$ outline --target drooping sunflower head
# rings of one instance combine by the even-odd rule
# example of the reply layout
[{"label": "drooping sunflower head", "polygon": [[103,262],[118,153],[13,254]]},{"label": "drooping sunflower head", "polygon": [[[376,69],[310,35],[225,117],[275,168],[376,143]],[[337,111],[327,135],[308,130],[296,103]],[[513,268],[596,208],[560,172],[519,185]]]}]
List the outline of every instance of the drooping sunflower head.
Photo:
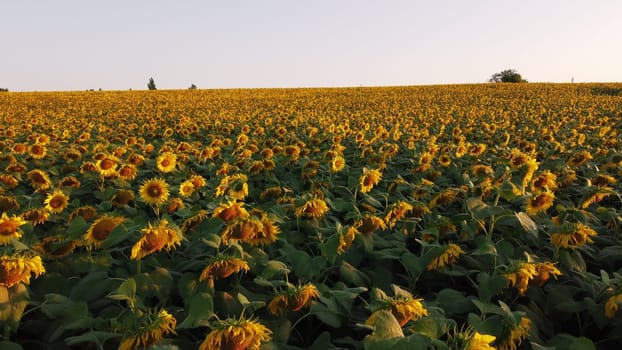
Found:
[{"label": "drooping sunflower head", "polygon": [[69,202],[69,197],[64,192],[60,190],[56,190],[48,195],[44,201],[45,207],[47,210],[53,213],[61,213],[68,206]]},{"label": "drooping sunflower head", "polygon": [[449,243],[444,249],[441,253],[430,261],[427,266],[427,270],[437,270],[441,269],[446,266],[454,264],[464,252],[460,246],[453,243]]},{"label": "drooping sunflower head", "polygon": [[165,180],[158,178],[152,178],[144,182],[140,188],[139,193],[142,200],[149,205],[153,205],[157,206],[163,204],[168,200],[169,196],[169,187]]},{"label": "drooping sunflower head", "polygon": [[243,207],[244,203],[234,200],[226,203],[221,203],[214,211],[212,217],[217,217],[224,221],[228,222],[234,220],[238,218],[245,218],[249,216],[248,211]]},{"label": "drooping sunflower head", "polygon": [[519,262],[519,263],[511,267],[509,271],[503,275],[509,281],[509,287],[516,287],[520,295],[524,295],[530,283],[538,274],[535,263],[523,262]]},{"label": "drooping sunflower head", "polygon": [[141,259],[146,256],[164,249],[169,250],[174,247],[180,245],[183,238],[180,228],[170,223],[165,219],[161,219],[157,225],[148,224],[146,228],[141,229],[142,236],[136,244],[132,247],[130,259]]},{"label": "drooping sunflower head", "polygon": [[557,176],[548,170],[546,170],[541,174],[533,178],[531,186],[532,192],[539,193],[547,191],[555,191],[557,188]]},{"label": "drooping sunflower head", "polygon": [[22,218],[28,222],[32,225],[38,225],[42,224],[49,219],[50,215],[48,210],[44,208],[34,208],[24,211],[22,214]]},{"label": "drooping sunflower head", "polygon": [[91,224],[84,236],[84,240],[87,245],[91,247],[100,247],[114,229],[125,220],[123,217],[115,216],[105,215],[100,217]]},{"label": "drooping sunflower head", "polygon": [[4,211],[0,219],[0,245],[4,245],[9,243],[13,239],[18,239],[22,236],[22,232],[19,227],[27,223],[21,216],[17,216],[13,215],[10,218]]},{"label": "drooping sunflower head", "polygon": [[618,293],[613,295],[609,297],[605,305],[605,314],[607,318],[613,318],[618,311],[619,310],[619,306],[622,305],[622,293]]},{"label": "drooping sunflower head", "polygon": [[270,302],[267,307],[269,312],[274,315],[281,315],[288,311],[298,311],[307,306],[312,299],[318,298],[320,294],[315,285],[308,283],[307,284],[295,286],[288,285],[287,289],[278,293]]},{"label": "drooping sunflower head", "polygon": [[295,217],[319,218],[323,217],[329,210],[327,203],[323,199],[316,197],[311,198],[313,199],[308,200],[295,210]]},{"label": "drooping sunflower head", "polygon": [[246,319],[229,319],[218,322],[200,345],[198,350],[257,350],[261,348],[261,343],[270,341],[272,332],[262,324],[257,321]]},{"label": "drooping sunflower head", "polygon": [[259,233],[263,230],[263,222],[255,217],[251,216],[246,218],[239,218],[227,223],[221,235],[222,240],[226,245],[230,241],[239,242],[237,241],[247,242],[252,239],[256,238]]},{"label": "drooping sunflower head", "polygon": [[81,186],[81,182],[74,176],[69,176],[62,178],[58,183],[58,187],[60,187],[79,188]]},{"label": "drooping sunflower head", "polygon": [[45,269],[40,256],[36,255],[35,256],[29,255],[13,254],[9,256],[5,255],[0,257],[0,285],[6,288],[10,288],[18,283],[30,284],[31,275],[35,275],[37,277],[45,273]]},{"label": "drooping sunflower head", "polygon": [[4,212],[8,212],[10,211],[19,209],[20,206],[18,201],[14,196],[10,196],[0,195],[0,211]]},{"label": "drooping sunflower head", "polygon": [[393,205],[385,217],[385,223],[391,228],[400,220],[401,220],[409,213],[413,210],[413,205],[403,201],[399,201]]},{"label": "drooping sunflower head", "polygon": [[212,258],[203,270],[199,278],[199,281],[203,281],[210,278],[215,279],[223,279],[228,277],[235,273],[250,271],[250,267],[247,261],[233,256],[218,255],[218,257]]},{"label": "drooping sunflower head", "polygon": [[363,168],[363,174],[359,180],[360,185],[360,189],[362,193],[366,193],[370,191],[376,185],[381,181],[382,175],[380,171],[376,169],[371,169]]},{"label": "drooping sunflower head", "polygon": [[56,259],[61,258],[67,256],[72,253],[75,248],[79,245],[79,241],[75,240],[69,240],[65,239],[62,235],[56,235],[54,236],[48,236],[42,239],[40,243],[34,246],[34,250],[46,258],[51,259]]},{"label": "drooping sunflower head", "polygon": [[552,207],[555,197],[555,195],[551,192],[541,192],[543,193],[537,194],[528,200],[526,206],[526,212],[530,215],[534,215],[538,213],[543,212]]},{"label": "drooping sunflower head", "polygon": [[46,172],[38,169],[34,169],[27,173],[27,176],[31,183],[32,187],[38,191],[42,191],[46,190],[51,187],[51,182]]},{"label": "drooping sunflower head", "polygon": [[186,218],[182,223],[181,228],[183,233],[186,234],[200,224],[206,219],[210,216],[209,215],[208,211],[201,209],[195,214]]},{"label": "drooping sunflower head", "polygon": [[167,334],[176,334],[175,330],[177,321],[172,315],[165,310],[161,310],[156,314],[149,312],[142,315],[138,320],[135,329],[127,330],[125,335],[120,344],[118,350],[146,349],[162,340]]},{"label": "drooping sunflower head", "polygon": [[366,235],[370,235],[375,231],[379,229],[383,230],[387,228],[386,224],[385,224],[384,220],[376,216],[367,214],[362,218],[355,222],[354,226],[359,233]]},{"label": "drooping sunflower head", "polygon": [[507,330],[504,337],[497,338],[495,345],[497,349],[502,350],[516,350],[520,345],[524,339],[526,339],[529,334],[531,327],[531,320],[526,317],[521,317],[518,322],[512,324],[506,325]]},{"label": "drooping sunflower head", "polygon": [[396,319],[401,327],[402,327],[411,320],[414,321],[428,315],[428,311],[422,304],[423,299],[410,297],[411,296],[397,296],[388,299],[381,302],[381,306],[374,311],[365,323],[369,325],[374,324],[379,312],[383,310],[390,311]]}]

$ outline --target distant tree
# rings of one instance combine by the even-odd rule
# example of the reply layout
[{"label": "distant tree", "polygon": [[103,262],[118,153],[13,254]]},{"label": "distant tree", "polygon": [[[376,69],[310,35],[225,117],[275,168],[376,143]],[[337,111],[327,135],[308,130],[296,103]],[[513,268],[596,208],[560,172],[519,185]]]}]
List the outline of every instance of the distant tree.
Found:
[{"label": "distant tree", "polygon": [[7,92],[10,90],[7,88],[0,88],[0,92]]},{"label": "distant tree", "polygon": [[149,90],[157,90],[155,83],[153,78],[151,77],[149,80],[149,81],[147,86]]},{"label": "distant tree", "polygon": [[194,84],[190,84],[192,85],[187,89],[192,90],[196,90],[197,88],[198,87]]},{"label": "distant tree", "polygon": [[520,74],[514,69],[508,69],[497,73],[493,74],[489,80],[489,82],[499,83],[500,82],[518,83],[523,82],[527,82],[527,80],[524,80]]}]

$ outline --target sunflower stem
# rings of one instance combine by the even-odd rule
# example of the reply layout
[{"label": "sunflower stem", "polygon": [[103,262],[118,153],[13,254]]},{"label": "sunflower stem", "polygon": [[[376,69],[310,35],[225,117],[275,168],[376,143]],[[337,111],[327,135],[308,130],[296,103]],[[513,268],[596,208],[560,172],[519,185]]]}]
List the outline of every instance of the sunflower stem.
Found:
[{"label": "sunflower stem", "polygon": [[9,325],[5,323],[3,329],[3,337],[5,341],[9,341],[10,340],[10,336],[11,330]]},{"label": "sunflower stem", "polygon": [[142,261],[141,259],[137,259],[136,269],[136,273],[137,275],[141,274],[142,265]]}]

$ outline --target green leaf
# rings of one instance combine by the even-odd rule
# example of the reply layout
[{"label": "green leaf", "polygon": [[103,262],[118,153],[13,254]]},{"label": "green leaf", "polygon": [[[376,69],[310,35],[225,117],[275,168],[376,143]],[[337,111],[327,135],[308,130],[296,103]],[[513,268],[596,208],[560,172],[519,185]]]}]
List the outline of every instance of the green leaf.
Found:
[{"label": "green leaf", "polygon": [[308,349],[311,350],[334,350],[338,349],[336,346],[331,343],[331,339],[330,334],[329,332],[325,331],[318,336]]},{"label": "green leaf", "polygon": [[84,301],[89,302],[98,299],[107,294],[116,282],[108,277],[108,272],[104,271],[95,271],[90,273],[80,280],[71,290],[70,298],[75,301]]},{"label": "green leaf", "polygon": [[23,348],[20,344],[9,341],[0,341],[0,349],[5,350],[23,350]]},{"label": "green leaf", "polygon": [[595,344],[589,339],[585,337],[577,337],[567,334],[559,334],[551,339],[550,344],[554,346],[558,350],[596,350]]},{"label": "green leaf", "polygon": [[165,268],[160,267],[149,273],[143,273],[135,276],[136,286],[137,284],[137,290],[141,296],[148,297],[156,296],[161,302],[165,302],[170,296],[174,281],[170,272]]},{"label": "green leaf", "polygon": [[286,264],[280,261],[276,260],[271,260],[267,262],[265,267],[261,275],[261,277],[268,280],[276,276],[285,275],[291,272],[291,271]]},{"label": "green leaf", "polygon": [[114,228],[106,238],[102,244],[101,249],[108,249],[113,247],[119,243],[129,238],[133,233],[127,229],[124,224],[119,224]]},{"label": "green leaf", "polygon": [[78,336],[72,336],[65,338],[65,343],[70,346],[86,343],[88,343],[84,345],[92,344],[96,344],[99,348],[103,348],[105,342],[109,339],[120,337],[118,333],[109,332],[93,330],[90,330]]},{"label": "green leaf", "polygon": [[474,310],[474,306],[470,298],[465,297],[462,293],[454,289],[449,288],[445,288],[437,293],[436,301],[439,305],[444,311],[446,316],[450,317],[453,315],[457,315],[466,313]]},{"label": "green leaf", "polygon": [[345,283],[356,286],[362,286],[369,287],[371,286],[371,282],[368,276],[344,260],[339,268],[340,276]]},{"label": "green leaf", "polygon": [[127,301],[132,309],[136,304],[136,292],[137,286],[136,281],[132,278],[130,278],[125,281],[113,292],[108,295],[108,298],[115,300],[119,300],[119,301],[123,300]]},{"label": "green leaf", "polygon": [[214,301],[212,295],[207,292],[201,292],[191,296],[186,305],[185,309],[187,312],[187,317],[176,327],[179,329],[193,328],[207,325],[207,322],[214,316]]},{"label": "green leaf", "polygon": [[508,282],[503,276],[497,275],[491,276],[484,272],[482,272],[477,275],[478,287],[478,291],[480,300],[486,303],[490,302],[493,296],[497,295],[501,293]]},{"label": "green leaf", "polygon": [[44,303],[41,306],[41,310],[45,315],[54,320],[47,328],[51,331],[49,338],[50,341],[55,341],[61,337],[65,330],[86,329],[92,327],[94,320],[88,314],[88,305],[84,302],[76,302],[63,295],[57,294],[46,294]]},{"label": "green leaf", "polygon": [[585,272],[587,268],[586,264],[581,254],[578,250],[574,250],[560,249],[559,254],[559,260],[561,265],[578,272]]}]

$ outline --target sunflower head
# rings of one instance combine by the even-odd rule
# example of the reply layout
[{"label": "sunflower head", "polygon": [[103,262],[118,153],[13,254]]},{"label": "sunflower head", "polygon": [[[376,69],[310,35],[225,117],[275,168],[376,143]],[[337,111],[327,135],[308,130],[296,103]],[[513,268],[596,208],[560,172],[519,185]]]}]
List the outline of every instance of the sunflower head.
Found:
[{"label": "sunflower head", "polygon": [[211,260],[203,270],[199,278],[199,281],[203,281],[207,279],[223,279],[228,277],[235,273],[241,272],[241,271],[245,272],[250,270],[248,263],[244,260],[236,257],[220,255]]},{"label": "sunflower head", "polygon": [[60,213],[68,206],[69,202],[69,197],[64,192],[60,190],[56,190],[48,195],[44,201],[45,207],[47,210],[53,213]]},{"label": "sunflower head", "polygon": [[165,219],[161,219],[157,225],[148,224],[146,228],[141,229],[142,237],[132,247],[130,259],[141,259],[146,256],[164,249],[169,250],[174,247],[181,244],[182,236],[181,230],[176,226],[171,224]]},{"label": "sunflower head", "polygon": [[27,255],[13,254],[9,256],[5,255],[0,257],[0,285],[6,288],[10,288],[18,283],[30,284],[31,275],[37,277],[45,273],[45,269],[40,256],[36,255],[35,256]]},{"label": "sunflower head", "polygon": [[143,314],[137,321],[134,329],[126,330],[126,334],[119,345],[119,350],[147,349],[152,345],[161,341],[165,335],[171,334],[175,334],[176,320],[172,315],[165,310],[161,310],[157,314],[150,312]]},{"label": "sunflower head", "polygon": [[144,182],[140,188],[139,193],[142,200],[149,205],[153,205],[157,206],[163,204],[168,200],[169,196],[169,187],[167,183],[162,179],[158,178],[152,178]]},{"label": "sunflower head", "polygon": [[296,217],[319,218],[323,217],[329,210],[328,206],[324,200],[317,197],[313,197],[313,198],[305,202],[299,207],[296,209],[295,213]]},{"label": "sunflower head", "polygon": [[12,239],[18,239],[22,236],[22,232],[19,227],[27,223],[21,216],[17,216],[13,215],[10,218],[4,211],[0,219],[0,245],[8,244]]},{"label": "sunflower head", "polygon": [[376,185],[381,181],[382,175],[380,171],[376,169],[371,169],[363,168],[363,174],[359,180],[360,185],[360,189],[362,193],[366,193],[370,191]]},{"label": "sunflower head", "polygon": [[534,195],[532,198],[528,199],[526,206],[526,212],[530,215],[534,215],[538,213],[543,212],[552,207],[554,202],[555,196],[552,192],[544,192]]},{"label": "sunflower head", "polygon": [[168,173],[174,171],[177,163],[177,154],[170,152],[164,152],[157,157],[156,161],[156,165],[159,171],[163,173]]},{"label": "sunflower head", "polygon": [[239,319],[229,319],[218,322],[200,345],[198,350],[243,350],[260,349],[261,343],[270,341],[272,332],[262,324],[257,321],[243,318]]},{"label": "sunflower head", "polygon": [[100,247],[114,229],[125,220],[123,217],[104,215],[99,218],[92,223],[88,229],[84,237],[85,242],[88,246],[97,248]]}]

